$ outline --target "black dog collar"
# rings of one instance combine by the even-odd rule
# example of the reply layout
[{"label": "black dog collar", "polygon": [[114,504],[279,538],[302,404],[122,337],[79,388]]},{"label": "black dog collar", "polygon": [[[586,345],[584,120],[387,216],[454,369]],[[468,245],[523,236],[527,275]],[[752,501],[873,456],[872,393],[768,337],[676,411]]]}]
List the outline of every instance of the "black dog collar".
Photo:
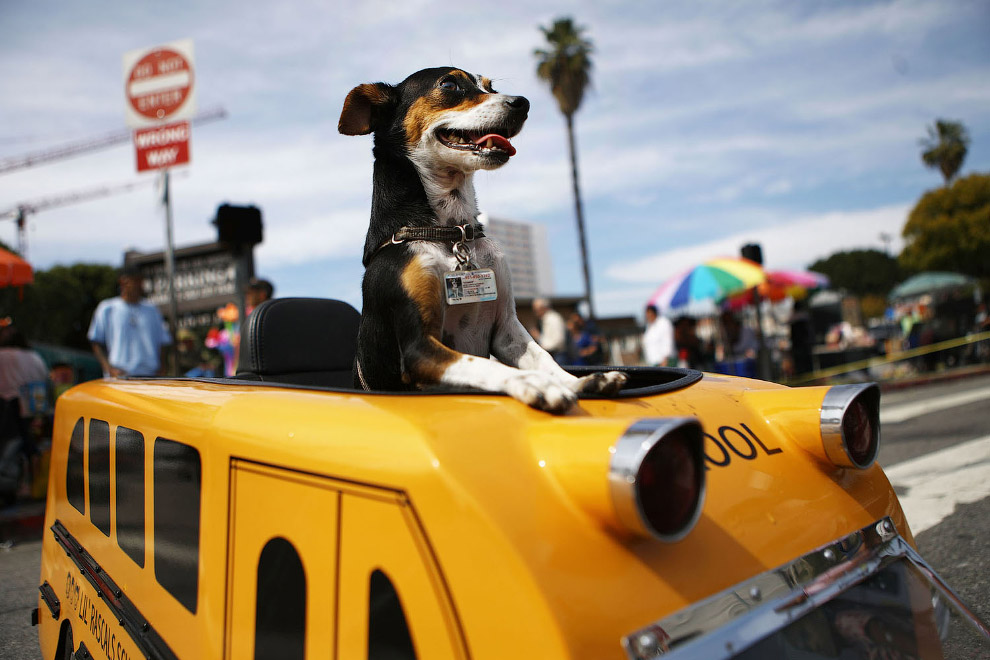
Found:
[{"label": "black dog collar", "polygon": [[472,241],[486,236],[481,224],[466,223],[462,225],[448,226],[402,227],[392,235],[391,239],[382,243],[369,258],[368,262],[382,249],[390,245],[397,245],[409,241],[420,241],[443,242],[453,244]]},{"label": "black dog collar", "polygon": [[402,227],[393,236],[390,242],[395,244],[411,240],[420,240],[451,243],[471,241],[485,236],[482,225],[467,223],[463,225],[445,226],[411,227]]}]

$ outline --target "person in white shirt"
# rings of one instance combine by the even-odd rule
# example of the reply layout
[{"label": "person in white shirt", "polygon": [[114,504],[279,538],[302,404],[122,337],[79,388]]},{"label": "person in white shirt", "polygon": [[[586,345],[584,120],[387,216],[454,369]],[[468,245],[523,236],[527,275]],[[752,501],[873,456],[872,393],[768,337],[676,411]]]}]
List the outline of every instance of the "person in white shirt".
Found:
[{"label": "person in white shirt", "polygon": [[30,402],[26,400],[25,386],[37,383],[46,384],[48,379],[48,368],[38,353],[29,347],[22,333],[14,325],[7,325],[0,330],[0,399],[6,400],[17,399],[22,414],[26,414],[31,408]]},{"label": "person in white shirt", "polygon": [[675,357],[673,325],[669,319],[659,314],[656,306],[651,304],[646,307],[645,316],[647,325],[642,340],[644,359],[647,366],[669,366]]},{"label": "person in white shirt", "polygon": [[19,489],[26,488],[27,481],[22,480],[21,467],[26,460],[29,474],[34,474],[38,452],[28,418],[33,409],[32,400],[38,389],[44,397],[48,382],[48,368],[38,353],[29,347],[22,333],[5,318],[0,324],[0,500],[14,500],[19,494]]},{"label": "person in white shirt", "polygon": [[546,349],[559,365],[568,363],[567,342],[567,333],[566,324],[562,316],[550,307],[549,301],[544,298],[537,298],[532,302],[532,307],[539,323],[539,329],[534,333],[534,337],[542,348]]}]

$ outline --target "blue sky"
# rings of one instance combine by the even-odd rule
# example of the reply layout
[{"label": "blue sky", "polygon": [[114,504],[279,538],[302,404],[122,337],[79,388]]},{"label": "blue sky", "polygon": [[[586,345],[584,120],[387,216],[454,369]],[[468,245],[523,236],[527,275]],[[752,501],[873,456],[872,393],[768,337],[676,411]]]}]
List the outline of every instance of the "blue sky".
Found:
[{"label": "blue sky", "polygon": [[[936,117],[960,120],[973,138],[962,173],[990,171],[990,8],[984,0],[874,2],[764,1],[562,2],[524,1],[441,3],[424,0],[349,3],[279,2],[72,3],[37,0],[0,5],[0,161],[124,128],[123,53],[188,37],[194,41],[198,106],[202,111],[222,105],[230,117],[192,129],[192,164],[172,182],[176,245],[213,241],[215,208],[221,203],[256,204],[263,209],[266,241],[256,250],[257,273],[274,280],[279,295],[327,296],[360,305],[360,252],[370,212],[371,138],[340,136],[335,129],[344,96],[356,83],[398,80],[421,67],[452,65],[491,77],[499,91],[525,95],[533,103],[529,121],[514,143],[519,152],[505,168],[476,176],[480,208],[489,215],[544,224],[549,232],[557,294],[579,294],[582,289],[563,119],[546,87],[535,78],[532,51],[543,44],[538,26],[571,14],[595,44],[593,87],[575,118],[597,311],[602,315],[637,314],[663,279],[704,258],[737,254],[742,243],[761,242],[767,268],[799,268],[844,248],[883,248],[880,233],[891,234],[896,252],[907,213],[925,191],[941,185],[941,176],[921,165],[919,140]],[[131,192],[33,214],[28,231],[29,259],[39,268],[80,261],[120,264],[124,249],[161,250],[164,229],[151,184]],[[133,147],[126,144],[0,176],[0,210],[62,193],[155,178],[135,171]],[[17,243],[13,222],[0,223],[0,241]]]}]

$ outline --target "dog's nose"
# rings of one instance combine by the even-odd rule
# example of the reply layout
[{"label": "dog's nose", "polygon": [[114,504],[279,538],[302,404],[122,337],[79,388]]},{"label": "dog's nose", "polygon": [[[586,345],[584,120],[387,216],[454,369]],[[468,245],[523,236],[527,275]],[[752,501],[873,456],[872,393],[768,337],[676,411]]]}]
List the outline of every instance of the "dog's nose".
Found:
[{"label": "dog's nose", "polygon": [[520,112],[527,113],[530,107],[530,102],[524,96],[507,96],[504,102],[512,109]]}]

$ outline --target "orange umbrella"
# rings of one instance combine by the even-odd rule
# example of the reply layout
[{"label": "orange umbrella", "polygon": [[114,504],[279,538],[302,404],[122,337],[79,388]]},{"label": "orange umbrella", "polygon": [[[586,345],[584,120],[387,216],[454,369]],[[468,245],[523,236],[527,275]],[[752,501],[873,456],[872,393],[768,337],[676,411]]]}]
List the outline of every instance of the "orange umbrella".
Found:
[{"label": "orange umbrella", "polygon": [[[776,270],[766,272],[766,281],[759,284],[756,288],[762,299],[778,302],[787,297],[791,297],[797,300],[806,297],[810,291],[826,288],[831,284],[828,277],[817,272],[809,271]],[[732,296],[727,300],[727,305],[730,309],[737,310],[752,304],[754,300],[753,289],[749,289],[741,293]]]},{"label": "orange umbrella", "polygon": [[0,248],[0,287],[15,286],[33,283],[33,270],[30,264],[20,257],[6,250]]}]

